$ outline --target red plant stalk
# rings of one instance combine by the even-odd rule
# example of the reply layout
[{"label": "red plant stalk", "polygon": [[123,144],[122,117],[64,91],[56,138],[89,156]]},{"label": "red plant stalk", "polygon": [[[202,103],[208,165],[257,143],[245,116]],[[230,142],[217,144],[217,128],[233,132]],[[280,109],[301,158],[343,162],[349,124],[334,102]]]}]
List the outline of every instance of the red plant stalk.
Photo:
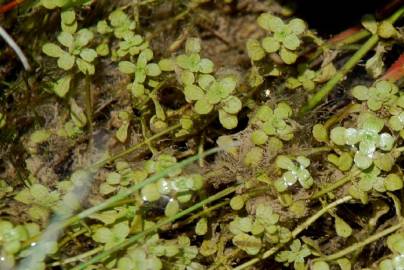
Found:
[{"label": "red plant stalk", "polygon": [[0,14],[2,14],[10,11],[25,1],[23,0],[14,0],[10,2],[1,6],[0,7]]},{"label": "red plant stalk", "polygon": [[404,53],[402,53],[399,57],[390,67],[382,77],[381,79],[385,80],[396,81],[404,77]]}]

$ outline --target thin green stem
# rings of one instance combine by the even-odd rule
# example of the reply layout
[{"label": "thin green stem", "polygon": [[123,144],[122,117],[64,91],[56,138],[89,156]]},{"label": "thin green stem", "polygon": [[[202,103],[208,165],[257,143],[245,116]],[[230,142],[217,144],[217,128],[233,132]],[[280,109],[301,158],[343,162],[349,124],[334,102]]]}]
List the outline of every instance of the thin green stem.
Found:
[{"label": "thin green stem", "polygon": [[363,44],[361,48],[357,51],[333,77],[318,91],[310,98],[306,105],[303,106],[298,114],[302,115],[310,111],[320,103],[334,88],[359,61],[376,45],[379,40],[378,35],[372,35],[370,39]]},{"label": "thin green stem", "polygon": [[92,164],[91,169],[97,169],[104,166],[105,165],[125,156],[133,152],[143,146],[146,145],[152,141],[156,139],[181,127],[181,124],[176,124],[148,138],[140,143],[137,144],[123,151],[116,154],[109,158],[99,161],[93,165]]},{"label": "thin green stem", "polygon": [[225,189],[211,196],[204,200],[199,202],[184,210],[176,214],[175,216],[167,218],[148,229],[141,232],[127,239],[123,242],[119,244],[108,250],[104,251],[92,258],[90,260],[75,267],[71,270],[80,270],[84,269],[90,265],[101,261],[108,257],[112,254],[129,246],[135,243],[147,235],[154,232],[158,231],[158,229],[167,224],[171,223],[176,220],[185,216],[202,207],[207,204],[220,199],[234,192],[239,187],[234,186]]},{"label": "thin green stem", "polygon": [[219,151],[219,148],[213,148],[197,155],[188,158],[160,172],[149,177],[143,181],[132,186],[125,191],[117,194],[113,196],[101,203],[97,205],[87,209],[63,222],[61,226],[64,227],[75,223],[80,220],[89,216],[90,215],[107,208],[111,205],[117,202],[126,198],[137,191],[141,189],[145,186],[155,182],[162,178],[167,176],[173,171],[184,168],[186,166],[201,158],[215,153]]},{"label": "thin green stem", "polygon": [[294,155],[299,156],[299,155],[304,156],[308,156],[323,152],[328,152],[332,150],[332,148],[327,146],[322,146],[324,147],[318,147],[306,149],[302,149],[302,150],[295,153]]},{"label": "thin green stem", "polygon": [[315,193],[311,196],[308,198],[312,199],[316,199],[324,195],[325,194],[330,192],[344,185],[350,181],[361,172],[360,170],[356,169],[355,169],[352,171],[347,175],[341,178],[335,182],[326,186],[319,191]]},{"label": "thin green stem", "polygon": [[103,246],[98,246],[100,247],[95,248],[84,253],[80,253],[79,255],[55,262],[50,264],[50,266],[55,267],[61,265],[69,264],[74,262],[82,260],[95,254],[99,252],[103,249]]},{"label": "thin green stem", "polygon": [[[324,214],[328,212],[331,209],[352,199],[352,197],[350,196],[346,196],[342,198],[333,202],[320,210],[292,231],[292,239],[296,237],[303,231],[306,229]],[[285,243],[281,243],[277,245],[268,250],[262,255],[259,257],[254,258],[232,269],[235,270],[240,270],[249,268],[253,265],[257,263],[261,260],[263,260],[271,256],[277,252],[279,250],[287,244]]]},{"label": "thin green stem", "polygon": [[360,242],[354,244],[348,247],[333,254],[323,257],[316,259],[319,260],[328,261],[332,261],[347,255],[358,249],[359,249],[375,241],[396,231],[399,229],[404,227],[404,221],[402,221],[397,224],[377,233]]},{"label": "thin green stem", "polygon": [[[344,65],[325,85],[310,98],[306,105],[303,106],[298,114],[302,115],[310,111],[320,103],[324,99],[328,96],[328,95],[334,88],[356,65],[372,48],[376,45],[379,40],[379,36],[377,34],[373,34],[361,47]],[[394,23],[404,12],[404,5],[394,13],[388,20],[389,22]]]},{"label": "thin green stem", "polygon": [[355,33],[340,41],[335,44],[336,47],[341,47],[343,46],[352,44],[357,42],[369,36],[370,34],[370,32],[365,29],[363,29],[358,32]]}]

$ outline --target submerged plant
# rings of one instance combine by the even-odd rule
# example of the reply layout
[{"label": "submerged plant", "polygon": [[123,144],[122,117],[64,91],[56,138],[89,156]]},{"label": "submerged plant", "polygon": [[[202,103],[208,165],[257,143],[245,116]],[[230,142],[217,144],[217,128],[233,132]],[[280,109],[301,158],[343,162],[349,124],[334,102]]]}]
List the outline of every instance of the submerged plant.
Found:
[{"label": "submerged plant", "polygon": [[260,45],[266,53],[279,53],[280,57],[285,64],[293,64],[296,60],[298,56],[296,52],[302,42],[300,38],[306,30],[306,25],[303,20],[295,18],[286,23],[280,18],[269,13],[263,13],[258,17],[257,22],[260,27],[268,32],[270,34],[261,40],[261,44],[251,39],[247,47],[251,58],[256,61],[262,59],[265,55],[261,49],[260,51]]},{"label": "submerged plant", "polygon": [[377,160],[385,157],[379,155],[378,149],[383,152],[387,152],[391,151],[394,145],[395,141],[394,137],[388,133],[380,133],[384,127],[384,121],[371,113],[364,112],[360,114],[357,121],[358,125],[358,128],[352,128],[336,127],[331,130],[330,137],[333,143],[339,146],[353,146],[355,150],[354,164],[361,169],[368,169],[376,160],[376,166],[382,167]]},{"label": "submerged plant", "polygon": [[286,191],[288,187],[294,185],[298,181],[303,188],[308,189],[313,185],[314,181],[309,172],[307,168],[310,164],[310,160],[305,157],[301,156],[296,158],[296,162],[292,161],[289,157],[281,155],[277,157],[275,162],[276,166],[281,169],[287,170],[287,172],[283,173],[282,177],[275,181],[274,185],[278,192],[282,192]]}]

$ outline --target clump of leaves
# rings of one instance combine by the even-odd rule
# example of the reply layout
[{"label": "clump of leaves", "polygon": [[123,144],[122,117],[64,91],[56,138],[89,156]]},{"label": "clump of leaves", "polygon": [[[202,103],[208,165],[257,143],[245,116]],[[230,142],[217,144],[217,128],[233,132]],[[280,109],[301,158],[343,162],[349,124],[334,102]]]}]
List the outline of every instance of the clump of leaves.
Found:
[{"label": "clump of leaves", "polygon": [[193,259],[198,255],[198,247],[191,245],[190,239],[186,236],[180,235],[177,239],[169,240],[160,239],[158,234],[154,234],[146,239],[143,244],[130,247],[124,256],[119,259],[117,263],[117,269],[122,270],[142,269],[157,270],[162,269],[163,267],[163,263],[170,262],[163,268],[165,269],[186,269],[186,267],[193,263]]},{"label": "clump of leaves", "polygon": [[97,242],[105,244],[105,249],[109,249],[114,246],[124,241],[125,239],[129,234],[129,226],[127,221],[123,221],[112,226],[112,228],[102,227],[95,230],[92,236],[93,240]]},{"label": "clump of leaves", "polygon": [[214,71],[214,65],[212,61],[206,58],[201,58],[199,54],[201,49],[200,39],[194,38],[189,38],[186,43],[185,48],[185,53],[176,57],[175,62],[178,69],[180,83],[184,86],[184,94],[187,102],[191,103],[195,102],[193,108],[196,113],[200,115],[205,115],[211,113],[214,109],[219,111],[219,120],[223,127],[228,129],[232,129],[236,127],[238,123],[237,113],[242,109],[242,103],[238,97],[231,94],[236,90],[237,80],[234,76],[229,75],[219,79],[210,74]]},{"label": "clump of leaves", "polygon": [[317,75],[315,71],[308,69],[306,69],[303,73],[296,78],[292,77],[289,77],[286,81],[286,87],[290,89],[295,89],[302,86],[306,91],[310,91],[314,90],[316,85],[315,80],[315,79]]},{"label": "clump of leaves", "polygon": [[387,239],[387,244],[388,248],[392,251],[392,254],[388,257],[390,258],[383,259],[379,264],[379,269],[384,270],[397,270],[401,269],[404,263],[404,235],[401,231],[401,233],[397,233],[390,235]]},{"label": "clump of leaves", "polygon": [[[204,181],[203,177],[199,174],[182,174],[182,170],[178,169],[170,173],[168,177],[160,179],[158,182],[146,185],[141,191],[141,196],[144,201],[154,202],[163,197],[165,198],[169,198],[169,200],[165,207],[165,212],[166,216],[174,216],[181,208],[181,204],[189,202],[193,197],[194,193],[201,189],[203,187]],[[177,162],[176,158],[167,154],[161,154],[154,160],[148,160],[145,164],[144,168],[133,171],[133,178],[136,182],[140,182],[147,178],[148,176],[162,171],[176,164]]]},{"label": "clump of leaves", "polygon": [[[290,118],[293,113],[292,109],[286,102],[282,102],[277,104],[275,108],[273,109],[267,105],[264,105],[258,108],[251,122],[255,125],[267,135],[275,137],[283,141],[288,141],[292,139],[294,135],[293,133],[295,129],[294,128],[292,120]],[[258,135],[252,135],[251,139],[255,144],[259,145],[267,141],[260,137],[263,137]]]},{"label": "clump of leaves", "polygon": [[43,221],[47,220],[50,211],[55,209],[60,198],[60,194],[57,190],[53,191],[49,191],[49,190],[46,186],[39,184],[33,184],[31,187],[22,189],[17,195],[16,193],[15,200],[19,201],[29,206],[28,214],[29,214],[31,218],[36,219],[42,219]]},{"label": "clump of leaves", "polygon": [[22,225],[18,225],[14,226],[11,222],[4,220],[0,220],[0,248],[7,254],[12,255],[18,253],[22,247],[22,242],[27,240],[32,237],[38,234],[40,231],[39,225],[33,223],[29,223]]},{"label": "clump of leaves", "polygon": [[137,181],[141,181],[146,178],[145,173],[137,173],[133,170],[132,170],[130,166],[127,162],[123,161],[119,161],[115,163],[116,170],[115,172],[111,172],[106,175],[106,181],[100,185],[100,194],[107,195],[120,190],[124,190],[126,186]]},{"label": "clump of leaves", "polygon": [[375,82],[374,86],[368,87],[361,85],[355,86],[352,90],[352,95],[356,98],[361,101],[365,101],[369,109],[373,111],[378,111],[384,106],[388,107],[396,102],[398,98],[397,94],[398,92],[398,87],[394,83],[387,81],[381,81]]},{"label": "clump of leaves", "polygon": [[304,243],[303,245],[299,239],[295,239],[290,246],[290,250],[282,251],[276,254],[275,259],[276,261],[281,262],[286,266],[289,266],[289,264],[293,263],[294,267],[294,269],[305,269],[304,264],[305,258],[311,255],[311,251],[307,245]]},{"label": "clump of leaves", "polygon": [[368,169],[374,162],[380,169],[389,170],[394,163],[394,159],[386,165],[385,155],[377,150],[388,152],[392,150],[395,140],[391,134],[387,133],[380,133],[384,126],[384,121],[373,114],[369,112],[364,112],[359,115],[357,122],[358,128],[352,128],[336,127],[331,130],[330,137],[332,142],[339,146],[347,146],[354,150],[355,153],[354,160],[355,165],[361,169]]},{"label": "clump of leaves", "polygon": [[119,70],[126,74],[130,74],[134,76],[134,81],[128,85],[128,89],[130,89],[134,97],[138,98],[142,98],[147,94],[144,84],[148,76],[149,77],[155,77],[161,74],[161,71],[158,64],[154,63],[149,63],[153,58],[153,51],[147,48],[141,52],[138,56],[136,64],[129,61],[123,61],[119,62]]},{"label": "clump of leaves", "polygon": [[310,188],[313,185],[314,181],[310,173],[307,168],[310,164],[310,160],[303,156],[298,156],[294,162],[291,158],[281,155],[277,157],[275,162],[276,166],[281,169],[286,170],[279,179],[276,180],[274,184],[277,191],[282,192],[286,191],[289,187],[293,185],[298,181],[302,187],[306,189]]},{"label": "clump of leaves", "polygon": [[[76,13],[72,10],[66,10],[61,13],[61,18],[62,32],[58,35],[57,40],[65,49],[54,43],[49,42],[44,44],[42,47],[42,51],[47,55],[51,57],[57,58],[57,64],[59,68],[67,71],[72,70],[74,66],[77,66],[78,70],[85,75],[93,75],[95,72],[95,67],[93,63],[98,56],[96,51],[88,46],[95,36],[88,28],[83,28],[77,31]],[[63,97],[66,95],[69,90],[72,78],[72,74],[68,73],[61,78],[55,83],[52,84],[52,89],[58,96]]]},{"label": "clump of leaves", "polygon": [[386,39],[392,38],[399,37],[399,33],[395,28],[392,23],[388,20],[385,20],[381,22],[377,22],[374,16],[369,14],[364,16],[363,17],[361,22],[363,27],[373,34],[377,34],[380,37]]},{"label": "clump of leaves", "polygon": [[253,216],[239,217],[237,216],[229,225],[230,231],[235,235],[232,240],[233,244],[250,255],[254,255],[258,253],[266,242],[271,244],[284,243],[290,239],[290,232],[288,229],[277,224],[279,220],[279,215],[272,210],[271,206],[263,204],[259,204],[256,209],[255,218]]},{"label": "clump of leaves", "polygon": [[305,23],[302,19],[295,18],[286,23],[280,18],[269,13],[263,13],[258,17],[257,22],[261,28],[268,32],[268,36],[262,39],[260,44],[260,42],[251,38],[247,43],[247,50],[250,57],[254,62],[262,59],[265,57],[265,53],[279,53],[280,57],[285,64],[294,64],[298,56],[297,50],[300,46],[302,42],[301,38],[307,28]]},{"label": "clump of leaves", "polygon": [[[214,72],[214,63],[210,59],[206,58],[201,58],[200,54],[201,48],[201,44],[200,39],[196,38],[190,38],[186,40],[185,49],[185,54],[181,54],[176,57],[175,60],[176,65],[185,71],[193,73],[197,73],[208,74]],[[184,76],[190,76],[188,75],[181,75]]]}]

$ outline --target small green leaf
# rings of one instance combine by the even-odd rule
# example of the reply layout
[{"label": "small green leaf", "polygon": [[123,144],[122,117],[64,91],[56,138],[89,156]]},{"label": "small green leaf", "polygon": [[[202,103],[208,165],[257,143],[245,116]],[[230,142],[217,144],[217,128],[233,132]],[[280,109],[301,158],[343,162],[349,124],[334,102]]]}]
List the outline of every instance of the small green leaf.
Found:
[{"label": "small green leaf", "polygon": [[[298,37],[296,35],[292,34],[287,36],[286,36],[284,40],[283,39],[283,44],[285,47],[286,48],[293,51],[297,49],[300,45],[300,41]],[[284,59],[283,60],[286,62]]]},{"label": "small green leaf", "polygon": [[207,99],[205,98],[204,98],[197,100],[197,101],[194,106],[194,108],[195,112],[201,115],[203,115],[207,114],[211,112],[213,108],[213,105],[209,103]]},{"label": "small green leaf", "polygon": [[394,191],[399,190],[403,188],[403,181],[401,177],[396,174],[389,174],[384,180],[384,187],[389,191]]},{"label": "small green leaf", "polygon": [[169,58],[165,59],[161,59],[158,64],[159,66],[162,71],[173,71],[175,67],[175,63],[172,59],[168,59]]},{"label": "small green leaf", "polygon": [[359,86],[355,86],[352,90],[352,95],[356,98],[361,101],[367,100],[369,99],[369,95],[368,93],[369,91],[367,87],[362,85],[357,85]]},{"label": "small green leaf", "polygon": [[89,75],[93,75],[95,72],[95,66],[92,64],[79,58],[77,58],[76,63],[79,70],[84,74]]},{"label": "small green leaf", "polygon": [[325,125],[319,124],[317,124],[313,126],[313,132],[312,130],[313,136],[318,142],[327,142],[328,140],[328,134],[327,129],[323,126]]},{"label": "small green leaf", "polygon": [[65,54],[66,54],[59,46],[53,43],[47,43],[42,46],[42,51],[47,55],[51,57],[59,58]]},{"label": "small green leaf", "polygon": [[54,91],[58,96],[63,98],[66,95],[70,88],[70,84],[72,77],[71,75],[66,75],[60,79],[53,85],[53,89]]},{"label": "small green leaf", "polygon": [[199,65],[199,72],[204,73],[206,74],[211,73],[214,71],[214,63],[210,60],[206,58],[204,58],[200,60]]},{"label": "small green leaf", "polygon": [[97,56],[97,55],[96,51],[94,49],[84,48],[80,53],[80,57],[84,60],[91,63],[91,61],[92,63]]},{"label": "small green leaf", "polygon": [[67,24],[69,25],[74,23],[75,19],[76,19],[74,10],[66,10],[62,12],[61,13],[61,20],[63,24]]},{"label": "small green leaf", "polygon": [[335,216],[335,226],[337,235],[345,238],[349,237],[352,233],[352,229],[344,220],[337,216]]},{"label": "small green leaf", "polygon": [[397,31],[394,27],[391,22],[385,20],[381,22],[377,30],[377,34],[382,38],[388,39],[396,35]]},{"label": "small green leaf", "polygon": [[327,262],[323,261],[316,261],[313,265],[311,269],[314,270],[329,270],[330,268]]},{"label": "small green leaf", "polygon": [[280,56],[281,58],[284,63],[289,65],[295,63],[298,56],[296,53],[292,52],[285,48],[281,48],[280,52]]},{"label": "small green leaf", "polygon": [[164,212],[167,217],[171,217],[178,213],[180,209],[180,208],[179,204],[177,200],[171,199],[167,204],[165,208]]},{"label": "small green leaf", "polygon": [[291,159],[286,156],[282,155],[281,155],[277,157],[275,161],[276,166],[279,168],[292,171],[295,170],[296,166]]},{"label": "small green leaf", "polygon": [[153,202],[153,201],[157,201],[160,197],[160,195],[158,187],[156,184],[152,183],[145,186],[141,191],[142,196],[143,200]]},{"label": "small green leaf", "polygon": [[125,121],[119,128],[116,133],[115,135],[118,140],[122,143],[124,143],[127,139],[128,134],[129,122],[127,121]]},{"label": "small green leaf", "polygon": [[192,84],[189,84],[184,87],[184,93],[187,100],[191,101],[198,100],[202,100],[204,96],[204,93],[202,89],[197,86]]},{"label": "small green leaf", "polygon": [[265,52],[263,48],[261,46],[258,40],[254,39],[248,39],[247,43],[246,44],[247,48],[247,52],[249,57],[252,61],[258,61],[264,58],[265,56]]},{"label": "small green leaf", "polygon": [[155,63],[149,63],[151,64],[147,64],[146,69],[146,75],[149,76],[153,77],[158,76],[162,73],[161,72],[159,65]]},{"label": "small green leaf", "polygon": [[346,129],[342,127],[336,127],[331,130],[330,137],[333,142],[338,145],[345,145],[346,141]]},{"label": "small green leaf", "polygon": [[369,14],[367,14],[363,16],[361,20],[361,23],[365,29],[369,31],[370,33],[375,34],[377,31],[378,26],[376,20],[374,16]]},{"label": "small green leaf", "polygon": [[233,197],[230,201],[230,205],[232,209],[237,211],[242,209],[244,206],[244,197],[240,195],[237,195]]},{"label": "small green leaf", "polygon": [[58,57],[57,63],[59,67],[65,70],[70,70],[73,66],[75,62],[75,57],[69,54],[64,52],[59,58]]},{"label": "small green leaf", "polygon": [[206,234],[208,230],[208,226],[207,219],[205,218],[201,218],[197,223],[195,227],[195,233],[200,236],[204,235]]},{"label": "small green leaf", "polygon": [[256,255],[260,251],[262,244],[260,239],[254,236],[250,236],[250,235],[244,233],[240,233],[233,237],[233,244],[246,252],[247,254],[252,255]]},{"label": "small green leaf", "polygon": [[306,30],[307,26],[305,22],[301,19],[297,18],[293,18],[295,19],[290,20],[288,24],[289,28],[291,29],[294,34],[299,35],[303,34]]},{"label": "small green leaf", "polygon": [[58,36],[57,38],[60,43],[64,46],[70,49],[73,47],[74,43],[74,39],[72,34],[65,32],[61,32]]},{"label": "small green leaf", "polygon": [[256,145],[261,145],[266,143],[268,139],[268,137],[264,131],[260,130],[255,130],[251,135],[251,141]]},{"label": "small green leaf", "polygon": [[242,106],[240,99],[234,96],[230,96],[224,100],[223,101],[223,107],[222,107],[224,111],[230,114],[236,114],[241,110]]},{"label": "small green leaf", "polygon": [[280,46],[280,44],[277,40],[272,37],[268,37],[270,36],[266,37],[262,40],[262,47],[265,51],[269,53],[273,53],[279,50]]},{"label": "small green leaf", "polygon": [[83,28],[76,33],[75,38],[75,44],[80,48],[82,48],[89,44],[89,42],[93,39],[94,35],[91,31],[85,28]]},{"label": "small green leaf", "polygon": [[219,110],[219,120],[223,127],[227,129],[232,129],[236,128],[238,124],[238,120],[237,116],[233,115],[228,113],[223,110]]}]

